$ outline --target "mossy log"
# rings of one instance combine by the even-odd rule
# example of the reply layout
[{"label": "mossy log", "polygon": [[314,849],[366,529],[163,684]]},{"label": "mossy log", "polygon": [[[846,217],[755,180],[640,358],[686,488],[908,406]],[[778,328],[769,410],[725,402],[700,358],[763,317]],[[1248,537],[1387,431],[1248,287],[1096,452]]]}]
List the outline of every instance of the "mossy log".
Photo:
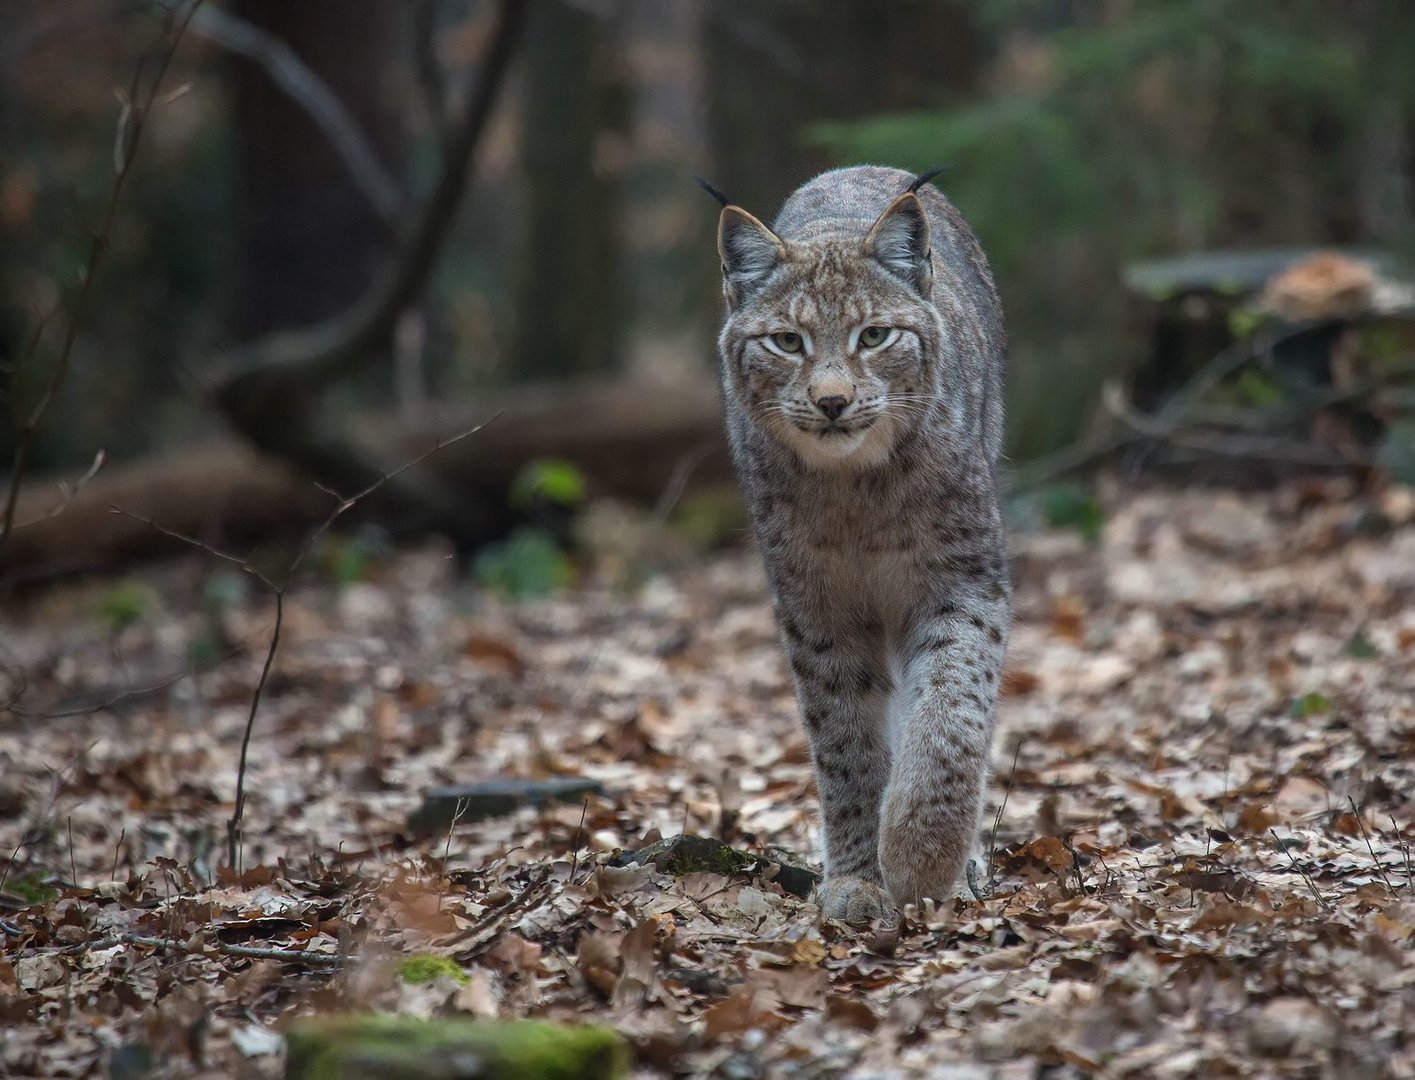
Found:
[{"label": "mossy log", "polygon": [[287,1034],[286,1080],[505,1080],[611,1080],[628,1075],[628,1049],[617,1034],[603,1027],[566,1025],[545,1021],[486,1021],[455,1019],[420,1020],[386,1015],[341,1015],[308,1018],[293,1025]]}]

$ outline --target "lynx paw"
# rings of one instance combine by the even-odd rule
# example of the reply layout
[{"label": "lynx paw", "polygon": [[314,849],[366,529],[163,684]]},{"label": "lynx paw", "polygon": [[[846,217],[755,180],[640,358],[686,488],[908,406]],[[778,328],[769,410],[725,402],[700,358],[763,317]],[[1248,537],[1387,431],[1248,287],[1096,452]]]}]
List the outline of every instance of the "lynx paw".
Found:
[{"label": "lynx paw", "polygon": [[856,925],[866,924],[874,920],[899,921],[900,912],[885,890],[880,885],[858,877],[842,876],[828,879],[819,887],[817,899],[825,917]]}]

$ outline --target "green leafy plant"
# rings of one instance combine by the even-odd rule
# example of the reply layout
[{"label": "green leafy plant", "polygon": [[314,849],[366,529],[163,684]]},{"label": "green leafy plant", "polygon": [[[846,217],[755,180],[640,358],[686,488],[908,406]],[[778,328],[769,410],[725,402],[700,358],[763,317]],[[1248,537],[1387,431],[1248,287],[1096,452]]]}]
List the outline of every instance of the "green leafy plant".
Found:
[{"label": "green leafy plant", "polygon": [[158,609],[160,601],[155,591],[144,583],[132,580],[124,580],[115,584],[105,591],[98,604],[97,617],[109,634],[117,634],[148,617]]},{"label": "green leafy plant", "polygon": [[1303,719],[1318,715],[1329,713],[1332,709],[1332,703],[1327,696],[1319,692],[1310,692],[1295,700],[1290,708],[1289,715],[1296,719]]},{"label": "green leafy plant", "polygon": [[516,599],[521,599],[545,595],[573,584],[574,568],[571,561],[548,532],[540,528],[524,527],[517,530],[504,540],[487,546],[477,556],[473,568],[475,578],[482,585]]},{"label": "green leafy plant", "polygon": [[1046,523],[1053,528],[1073,528],[1092,543],[1099,540],[1104,522],[1104,514],[1099,502],[1091,491],[1081,485],[1071,484],[1060,484],[1042,490],[1039,494],[1040,504]]},{"label": "green leafy plant", "polygon": [[573,463],[559,459],[538,459],[525,464],[511,483],[509,499],[513,507],[524,510],[541,503],[548,503],[559,507],[574,508],[583,504],[586,497],[586,484],[584,475]]},{"label": "green leafy plant", "polygon": [[431,982],[440,977],[446,977],[464,986],[469,980],[467,974],[449,957],[427,954],[419,954],[403,960],[398,966],[398,975],[404,982],[412,984],[422,984]]}]

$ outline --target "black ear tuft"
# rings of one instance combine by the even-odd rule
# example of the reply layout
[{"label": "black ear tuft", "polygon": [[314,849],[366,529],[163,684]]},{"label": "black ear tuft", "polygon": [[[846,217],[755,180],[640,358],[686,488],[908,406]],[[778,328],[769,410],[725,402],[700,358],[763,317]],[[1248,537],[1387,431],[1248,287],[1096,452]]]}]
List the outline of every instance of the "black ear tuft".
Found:
[{"label": "black ear tuft", "polygon": [[924,186],[945,171],[946,166],[937,166],[929,170],[918,175],[910,184],[906,190],[911,193],[917,193]]},{"label": "black ear tuft", "polygon": [[697,184],[719,203],[723,208],[731,204],[731,200],[712,184],[702,177],[694,177]]}]

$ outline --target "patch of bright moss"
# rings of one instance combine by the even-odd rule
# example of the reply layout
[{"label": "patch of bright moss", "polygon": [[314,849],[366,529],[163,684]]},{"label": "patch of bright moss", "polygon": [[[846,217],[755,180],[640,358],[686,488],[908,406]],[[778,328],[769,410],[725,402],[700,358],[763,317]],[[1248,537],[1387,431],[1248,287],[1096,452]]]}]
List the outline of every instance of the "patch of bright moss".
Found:
[{"label": "patch of bright moss", "polygon": [[32,905],[44,903],[58,896],[60,892],[57,888],[44,884],[42,874],[37,872],[11,877],[6,882],[5,891]]},{"label": "patch of bright moss", "polygon": [[286,1080],[376,1080],[396,1077],[447,1080],[473,1075],[491,1080],[618,1080],[628,1073],[628,1050],[617,1034],[607,1028],[565,1025],[546,1021],[482,1021],[452,1018],[427,1020],[378,1015],[319,1016],[297,1022],[288,1030]]},{"label": "patch of bright moss", "polygon": [[681,835],[662,840],[641,851],[636,861],[654,864],[660,870],[677,877],[692,873],[706,872],[728,877],[749,870],[757,862],[753,856],[737,850],[715,838]]},{"label": "patch of bright moss", "polygon": [[412,984],[425,984],[443,976],[449,977],[459,984],[465,985],[469,980],[468,976],[451,958],[429,954],[420,954],[407,958],[398,965],[398,975],[405,982]]}]

